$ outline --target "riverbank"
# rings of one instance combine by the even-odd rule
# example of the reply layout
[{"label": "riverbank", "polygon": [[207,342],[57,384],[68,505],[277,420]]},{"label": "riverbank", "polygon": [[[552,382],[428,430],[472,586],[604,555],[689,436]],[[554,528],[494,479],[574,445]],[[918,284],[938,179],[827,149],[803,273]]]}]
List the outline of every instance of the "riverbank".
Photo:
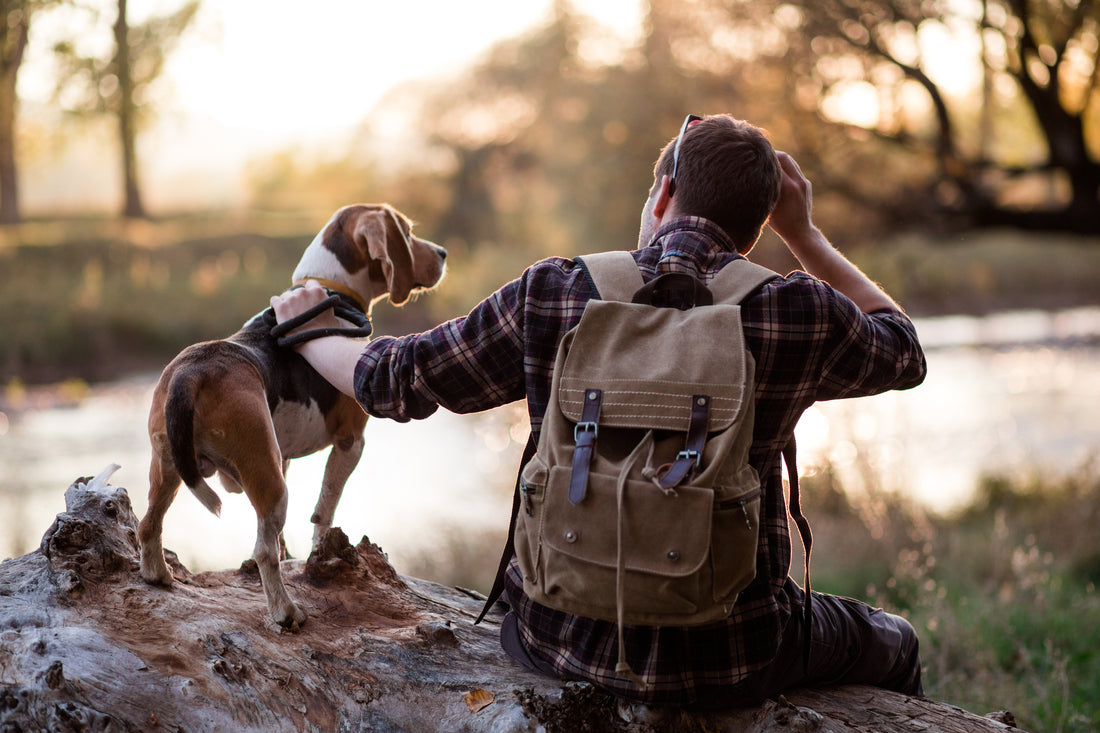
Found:
[{"label": "riverbank", "polygon": [[[246,320],[265,308],[271,295],[283,290],[316,225],[298,217],[196,218],[122,224],[116,221],[40,222],[0,232],[0,384],[34,385],[77,380],[101,382],[160,368],[187,344],[231,334]],[[1100,304],[1094,273],[1100,272],[1100,240],[1058,236],[1037,237],[1016,232],[973,232],[942,241],[910,236],[849,251],[848,255],[915,316],[978,315],[1024,309],[1061,309]],[[479,265],[455,260],[438,292],[398,309],[382,303],[374,312],[376,332],[398,334],[419,330],[468,311],[484,294],[461,286],[465,282],[480,282],[485,278],[465,270]],[[752,256],[782,272],[796,266],[777,242],[764,239]]]}]

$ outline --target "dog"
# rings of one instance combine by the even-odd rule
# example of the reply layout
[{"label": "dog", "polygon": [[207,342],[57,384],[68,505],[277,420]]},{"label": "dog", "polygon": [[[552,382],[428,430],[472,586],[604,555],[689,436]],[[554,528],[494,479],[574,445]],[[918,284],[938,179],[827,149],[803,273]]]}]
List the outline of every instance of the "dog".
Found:
[{"label": "dog", "polygon": [[[139,524],[140,576],[148,583],[170,586],[174,579],[164,559],[162,540],[163,519],[182,481],[213,514],[220,515],[221,501],[205,480],[217,472],[225,489],[246,494],[258,516],[258,528],[254,554],[272,619],[283,628],[295,629],[306,621],[306,614],[288,596],[279,569],[287,504],[286,471],[290,459],[302,457],[331,446],[314,515],[314,547],[330,526],[345,483],[361,457],[367,416],[355,400],[330,385],[293,349],[279,346],[271,331],[273,311],[256,315],[230,338],[199,343],[184,350],[164,369],[154,390],[148,426],[152,450],[148,510]],[[446,250],[411,233],[410,220],[386,204],[357,204],[339,209],[306,249],[291,278],[294,287],[314,279],[367,322],[373,304],[387,296],[394,305],[403,305],[413,293],[435,287],[444,276]]]}]

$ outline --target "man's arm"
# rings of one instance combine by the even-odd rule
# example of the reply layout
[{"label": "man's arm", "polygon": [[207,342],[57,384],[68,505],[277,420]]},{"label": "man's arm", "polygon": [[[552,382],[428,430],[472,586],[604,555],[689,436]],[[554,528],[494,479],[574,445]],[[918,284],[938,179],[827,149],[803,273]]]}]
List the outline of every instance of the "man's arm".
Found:
[{"label": "man's arm", "polygon": [[768,221],[769,225],[784,242],[808,273],[826,282],[853,301],[866,314],[881,309],[900,310],[899,306],[880,288],[830,244],[825,236],[812,222],[812,197],[811,184],[790,155],[777,151],[783,176],[780,198]]},{"label": "man's arm", "polygon": [[[343,393],[355,398],[354,371],[366,342],[362,339],[353,339],[342,336],[330,336],[306,341],[295,348],[318,373]],[[309,281],[304,287],[270,299],[278,321],[282,322],[307,310],[324,300],[328,294],[317,282]],[[340,327],[331,308],[292,333],[328,327]]]}]

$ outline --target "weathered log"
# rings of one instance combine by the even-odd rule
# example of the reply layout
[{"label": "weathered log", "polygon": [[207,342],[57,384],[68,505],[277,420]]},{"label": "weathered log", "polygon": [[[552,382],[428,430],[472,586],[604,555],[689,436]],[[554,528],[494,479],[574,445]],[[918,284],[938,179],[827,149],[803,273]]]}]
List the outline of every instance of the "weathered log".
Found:
[{"label": "weathered log", "polygon": [[476,594],[397,574],[379,549],[365,538],[354,548],[340,530],[333,528],[309,559],[282,564],[289,591],[305,608],[311,620],[298,632],[286,632],[270,621],[255,564],[247,562],[238,570],[193,574],[170,557],[177,582],[171,590],[147,585],[139,578],[135,519],[125,489],[107,485],[109,470],[94,479],[78,479],[66,492],[66,509],[46,532],[39,551],[0,563],[0,731],[237,731],[523,731],[540,729],[548,731],[1003,731],[1011,727],[944,704],[859,686],[796,691],[755,708],[707,714],[651,709],[617,700],[585,684],[560,682],[523,671],[498,647],[499,614],[473,627],[481,601]]}]

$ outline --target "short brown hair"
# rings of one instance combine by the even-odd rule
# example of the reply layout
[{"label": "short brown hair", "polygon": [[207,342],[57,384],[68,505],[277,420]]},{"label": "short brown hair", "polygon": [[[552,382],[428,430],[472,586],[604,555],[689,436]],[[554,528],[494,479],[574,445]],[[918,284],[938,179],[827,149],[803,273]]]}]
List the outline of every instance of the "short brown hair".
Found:
[{"label": "short brown hair", "polygon": [[[699,216],[711,220],[727,233],[741,252],[746,251],[756,242],[768,217],[778,201],[780,191],[781,171],[774,149],[761,129],[726,114],[706,117],[686,130],[681,145],[676,177],[675,196],[678,210],[685,215]],[[672,176],[674,139],[664,147],[655,166],[654,175],[656,183],[665,175]]]}]

